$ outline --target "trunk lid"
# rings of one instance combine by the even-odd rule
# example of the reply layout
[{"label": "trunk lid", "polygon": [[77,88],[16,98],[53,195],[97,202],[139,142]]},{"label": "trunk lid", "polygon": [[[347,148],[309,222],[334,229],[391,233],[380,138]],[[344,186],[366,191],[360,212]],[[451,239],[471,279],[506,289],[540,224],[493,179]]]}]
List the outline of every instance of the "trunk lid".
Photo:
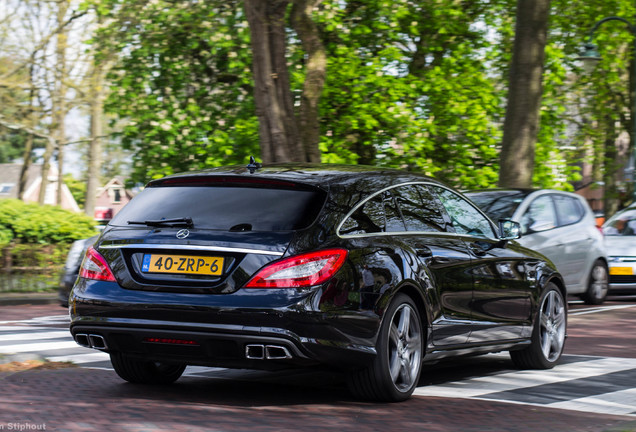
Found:
[{"label": "trunk lid", "polygon": [[260,268],[284,255],[297,230],[305,229],[315,221],[326,200],[326,193],[318,188],[287,182],[261,182],[257,179],[238,179],[212,176],[180,179],[169,184],[161,183],[149,186],[116,215],[98,241],[96,248],[106,260],[119,284],[128,289],[163,291],[229,293],[236,291]]}]

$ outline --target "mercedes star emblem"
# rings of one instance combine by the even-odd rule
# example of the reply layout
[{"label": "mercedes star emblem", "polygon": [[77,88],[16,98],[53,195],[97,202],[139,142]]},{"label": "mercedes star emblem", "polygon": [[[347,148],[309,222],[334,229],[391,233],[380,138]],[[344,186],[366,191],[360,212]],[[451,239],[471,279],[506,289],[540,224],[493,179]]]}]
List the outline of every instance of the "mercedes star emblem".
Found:
[{"label": "mercedes star emblem", "polygon": [[184,239],[188,237],[190,233],[188,229],[182,229],[177,232],[176,237],[179,239]]}]

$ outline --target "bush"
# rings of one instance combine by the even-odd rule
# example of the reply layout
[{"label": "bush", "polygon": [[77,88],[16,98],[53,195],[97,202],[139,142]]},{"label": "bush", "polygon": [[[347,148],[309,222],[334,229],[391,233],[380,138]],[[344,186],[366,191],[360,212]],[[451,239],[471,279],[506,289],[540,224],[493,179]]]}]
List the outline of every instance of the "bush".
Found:
[{"label": "bush", "polygon": [[95,228],[96,224],[93,219],[83,214],[74,213],[55,206],[43,206],[33,203],[25,203],[16,199],[2,199],[0,203],[0,245],[12,242],[19,243],[46,244],[70,243],[76,240],[93,236],[96,232]]},{"label": "bush", "polygon": [[57,290],[59,285],[67,253],[71,245],[63,243],[46,245],[38,244],[21,244],[11,243],[0,248],[0,294],[4,292],[28,292]]},{"label": "bush", "polygon": [[33,203],[27,203],[14,199],[0,199],[0,292],[15,291],[33,291],[57,289],[68,250],[73,241],[93,236],[97,233],[94,220],[86,215],[72,212],[53,206],[43,206]]}]

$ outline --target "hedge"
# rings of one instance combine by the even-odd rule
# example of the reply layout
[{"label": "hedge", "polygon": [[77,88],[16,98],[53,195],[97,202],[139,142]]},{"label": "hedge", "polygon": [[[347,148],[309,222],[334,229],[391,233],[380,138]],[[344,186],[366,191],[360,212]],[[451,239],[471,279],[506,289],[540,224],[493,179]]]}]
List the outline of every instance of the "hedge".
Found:
[{"label": "hedge", "polygon": [[73,241],[93,236],[97,233],[95,220],[85,215],[72,212],[53,206],[43,206],[14,199],[0,199],[0,291],[33,291],[57,289],[68,251]]},{"label": "hedge", "polygon": [[5,245],[13,242],[27,244],[48,244],[71,243],[76,240],[94,236],[96,223],[93,219],[83,214],[74,213],[55,206],[43,206],[33,203],[28,203],[15,199],[1,199],[0,204],[0,245]]}]

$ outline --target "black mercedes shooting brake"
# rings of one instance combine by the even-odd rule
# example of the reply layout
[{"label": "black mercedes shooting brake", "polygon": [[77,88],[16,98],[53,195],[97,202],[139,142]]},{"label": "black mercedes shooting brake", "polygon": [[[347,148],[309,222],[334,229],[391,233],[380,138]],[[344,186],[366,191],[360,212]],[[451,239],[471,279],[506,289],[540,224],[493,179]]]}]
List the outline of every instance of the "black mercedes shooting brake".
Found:
[{"label": "black mercedes shooting brake", "polygon": [[541,255],[517,244],[519,224],[507,220],[495,224],[465,197],[439,182],[418,174],[372,167],[327,165],[263,165],[252,163],[246,167],[232,167],[175,175],[150,182],[110,223],[87,253],[69,300],[72,334],[77,344],[107,352],[119,377],[134,383],[171,383],[179,378],[187,365],[270,370],[297,367],[329,367],[345,371],[350,389],[357,398],[398,402],[408,398],[417,386],[422,364],[449,356],[508,351],[516,366],[527,368],[551,368],[559,361],[564,347],[567,314],[564,282],[554,266]]}]

